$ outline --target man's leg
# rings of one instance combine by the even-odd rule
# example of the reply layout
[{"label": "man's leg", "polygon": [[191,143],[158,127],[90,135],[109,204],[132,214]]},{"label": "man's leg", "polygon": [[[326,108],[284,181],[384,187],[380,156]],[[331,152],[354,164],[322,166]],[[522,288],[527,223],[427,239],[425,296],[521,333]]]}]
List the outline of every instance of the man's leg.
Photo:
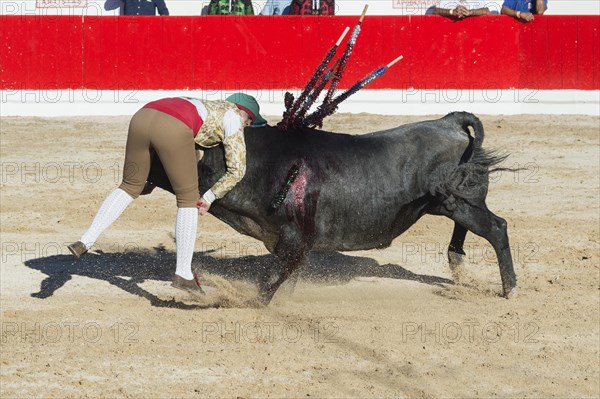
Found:
[{"label": "man's leg", "polygon": [[147,131],[152,122],[152,118],[157,111],[142,109],[133,116],[130,122],[127,141],[122,184],[106,197],[90,226],[78,242],[71,244],[68,248],[77,258],[86,253],[94,244],[101,233],[115,221],[135,198],[139,195],[143,188],[150,169],[150,146]]},{"label": "man's leg", "polygon": [[191,264],[196,240],[198,216],[196,204],[199,199],[197,165],[193,135],[191,129],[180,121],[168,115],[164,114],[155,120],[150,135],[152,145],[160,159],[175,193],[178,207],[176,219],[176,269],[174,281],[174,287],[193,292],[202,292],[196,280],[191,268]]}]

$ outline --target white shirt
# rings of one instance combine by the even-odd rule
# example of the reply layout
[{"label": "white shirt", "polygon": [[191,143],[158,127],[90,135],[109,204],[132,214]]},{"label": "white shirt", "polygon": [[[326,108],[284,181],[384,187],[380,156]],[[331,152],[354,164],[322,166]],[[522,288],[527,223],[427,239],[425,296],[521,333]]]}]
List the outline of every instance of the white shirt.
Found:
[{"label": "white shirt", "polygon": [[445,9],[454,9],[458,6],[461,5],[465,7],[470,10],[488,7],[489,1],[477,0],[440,0],[437,7]]}]

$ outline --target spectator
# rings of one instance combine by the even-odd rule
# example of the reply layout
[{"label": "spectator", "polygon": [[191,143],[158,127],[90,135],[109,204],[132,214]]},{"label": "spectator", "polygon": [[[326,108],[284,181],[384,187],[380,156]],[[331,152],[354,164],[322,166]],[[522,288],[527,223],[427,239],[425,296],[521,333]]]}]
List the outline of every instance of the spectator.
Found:
[{"label": "spectator", "polygon": [[290,14],[290,6],[291,0],[268,0],[260,14],[262,15],[286,15]]},{"label": "spectator", "polygon": [[208,7],[208,15],[254,15],[254,12],[251,0],[211,0]]},{"label": "spectator", "polygon": [[164,0],[124,0],[124,15],[131,15],[152,16],[156,15],[157,9],[160,16],[169,16],[169,11]]},{"label": "spectator", "polygon": [[335,15],[335,9],[334,0],[292,0],[290,8],[290,15]]},{"label": "spectator", "polygon": [[438,5],[435,6],[433,10],[433,14],[456,19],[462,19],[473,16],[477,16],[490,14],[490,10],[486,5],[484,1],[474,0],[441,0]]},{"label": "spectator", "polygon": [[504,0],[501,11],[502,14],[511,16],[522,22],[531,22],[534,18],[534,14],[542,15],[547,9],[547,0]]}]

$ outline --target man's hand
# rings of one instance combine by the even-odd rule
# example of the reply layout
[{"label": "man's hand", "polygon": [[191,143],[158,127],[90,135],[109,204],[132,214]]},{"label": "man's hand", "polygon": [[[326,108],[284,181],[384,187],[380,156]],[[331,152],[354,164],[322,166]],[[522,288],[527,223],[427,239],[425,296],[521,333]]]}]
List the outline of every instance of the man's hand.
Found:
[{"label": "man's hand", "polygon": [[527,22],[534,20],[534,16],[532,13],[522,12],[517,12],[517,19]]},{"label": "man's hand", "polygon": [[210,204],[203,199],[205,198],[201,198],[197,203],[196,205],[197,205],[199,216],[203,216],[208,213],[208,212],[210,208]]},{"label": "man's hand", "polygon": [[453,11],[452,15],[460,19],[468,17],[470,14],[469,9],[461,5],[458,5]]}]

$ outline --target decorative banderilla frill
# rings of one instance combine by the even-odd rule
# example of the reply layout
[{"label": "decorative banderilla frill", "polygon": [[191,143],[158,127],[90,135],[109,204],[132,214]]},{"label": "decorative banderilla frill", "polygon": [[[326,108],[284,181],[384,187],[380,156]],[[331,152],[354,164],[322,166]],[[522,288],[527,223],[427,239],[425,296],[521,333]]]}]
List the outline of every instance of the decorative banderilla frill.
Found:
[{"label": "decorative banderilla frill", "polygon": [[362,22],[365,16],[368,9],[368,5],[365,5],[363,11],[359,20],[354,28],[350,38],[342,55],[340,59],[340,63],[331,82],[331,84],[323,101],[323,104],[330,102],[336,89],[350,57],[359,35],[360,34]]},{"label": "decorative banderilla frill", "polygon": [[321,105],[318,110],[306,117],[303,121],[303,127],[321,127],[323,119],[335,112],[339,104],[350,96],[369,84],[376,79],[385,73],[389,67],[393,66],[397,62],[401,60],[404,56],[400,56],[385,66],[378,68],[357,82],[351,87],[328,103]]},{"label": "decorative banderilla frill", "polygon": [[[304,127],[322,127],[324,118],[334,113],[341,102],[367,85],[380,76],[384,74],[386,70],[402,58],[402,55],[388,64],[373,71],[337,97],[333,97],[360,33],[362,23],[368,8],[366,4],[341,57],[337,59],[331,67],[327,69],[339,46],[349,30],[347,26],[337,41],[329,50],[313,74],[311,78],[297,99],[290,93],[286,92],[284,101],[285,109],[282,120],[277,126],[282,130],[296,129]],[[328,83],[330,85],[323,101],[316,111],[305,117],[306,114]]]},{"label": "decorative banderilla frill", "polygon": [[301,167],[301,163],[297,162],[289,170],[285,180],[280,189],[271,201],[269,208],[271,212],[277,210],[282,204],[285,199],[290,188],[292,184],[296,178],[299,172]]},{"label": "decorative banderilla frill", "polygon": [[327,84],[335,75],[335,71],[341,60],[342,59],[337,59],[334,64],[323,76],[320,80],[318,85],[311,91],[299,108],[295,115],[293,127],[301,127],[304,116],[318,97],[324,88]]},{"label": "decorative banderilla frill", "polygon": [[302,125],[296,121],[295,115],[301,105],[305,100],[308,95],[315,86],[320,77],[321,77],[335,54],[340,44],[349,30],[349,27],[346,27],[339,39],[330,49],[315,71],[313,75],[299,97],[288,108],[288,99],[293,99],[293,95],[288,92],[285,97],[286,101],[286,110],[283,115],[283,119],[278,126],[281,130],[288,130],[289,127]]},{"label": "decorative banderilla frill", "polygon": [[[286,91],[284,100],[285,110],[282,121],[278,125],[279,129],[286,131],[291,128],[296,129],[306,127],[322,127],[324,118],[334,113],[340,103],[385,73],[387,69],[403,58],[400,56],[386,65],[376,69],[341,94],[334,98],[333,97],[361,30],[361,24],[368,8],[365,6],[362,15],[356,25],[341,57],[337,59],[331,67],[327,69],[340,44],[349,30],[348,26],[337,41],[329,50],[313,74],[311,78],[297,99],[290,93]],[[270,212],[276,211],[283,203],[291,186],[298,175],[303,162],[297,161],[289,170],[284,182],[272,200],[269,207]],[[306,113],[329,82],[331,82],[330,86],[322,103],[315,112],[305,117]]]}]

